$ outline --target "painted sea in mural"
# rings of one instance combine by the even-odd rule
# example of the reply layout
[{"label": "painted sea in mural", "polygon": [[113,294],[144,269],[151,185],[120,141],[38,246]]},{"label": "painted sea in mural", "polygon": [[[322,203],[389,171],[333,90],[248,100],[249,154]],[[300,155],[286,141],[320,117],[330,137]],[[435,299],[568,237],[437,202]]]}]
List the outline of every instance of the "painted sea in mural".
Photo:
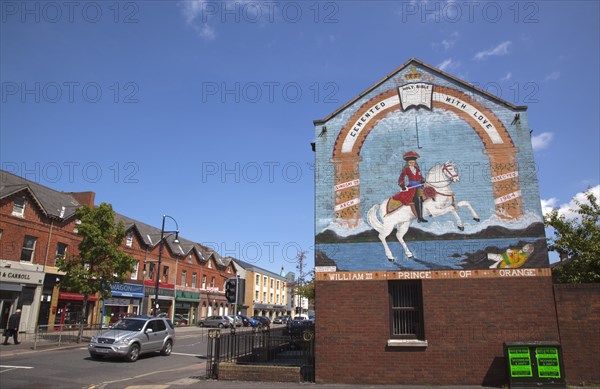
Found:
[{"label": "painted sea in mural", "polygon": [[440,234],[433,232],[443,230],[440,222],[433,222],[423,229],[411,228],[404,237],[414,257],[407,257],[402,247],[393,234],[388,239],[388,245],[394,256],[393,261],[388,258],[378,237],[378,233],[366,224],[361,224],[358,229],[347,229],[333,224],[316,236],[316,266],[336,266],[337,270],[353,271],[376,270],[429,270],[472,269],[496,269],[522,267],[527,268],[545,267],[547,263],[547,247],[545,239],[539,237],[544,233],[544,225],[536,214],[530,213],[517,223],[513,223],[510,228],[498,227],[496,217],[477,223],[466,223],[464,231]]}]

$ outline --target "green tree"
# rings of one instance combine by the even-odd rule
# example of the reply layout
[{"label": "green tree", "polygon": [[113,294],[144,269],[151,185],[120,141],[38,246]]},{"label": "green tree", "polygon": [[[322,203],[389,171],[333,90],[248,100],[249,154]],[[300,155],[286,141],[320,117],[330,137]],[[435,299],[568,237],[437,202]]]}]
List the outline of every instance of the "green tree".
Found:
[{"label": "green tree", "polygon": [[[85,206],[77,210],[76,217],[82,222],[76,227],[81,240],[78,246],[79,255],[65,256],[58,259],[57,264],[58,269],[66,274],[59,284],[70,291],[76,292],[83,295],[82,317],[84,324],[87,319],[87,305],[89,297],[99,293],[104,298],[108,298],[112,295],[110,283],[122,283],[126,275],[134,269],[134,258],[120,250],[120,246],[125,236],[125,228],[122,222],[115,223],[115,214],[110,204],[103,203],[96,207],[90,208]],[[78,341],[81,341],[83,332],[83,324],[79,330]]]},{"label": "green tree", "polygon": [[301,296],[307,298],[310,306],[314,306],[315,302],[315,283],[314,279],[302,285],[298,285],[296,288],[296,293]]},{"label": "green tree", "polygon": [[553,280],[558,283],[593,283],[600,282],[600,205],[591,190],[585,194],[587,202],[575,201],[577,208],[572,210],[578,217],[568,218],[555,209],[545,217],[545,226],[554,228],[554,237],[549,239],[549,250],[557,252],[568,259],[553,269]]}]

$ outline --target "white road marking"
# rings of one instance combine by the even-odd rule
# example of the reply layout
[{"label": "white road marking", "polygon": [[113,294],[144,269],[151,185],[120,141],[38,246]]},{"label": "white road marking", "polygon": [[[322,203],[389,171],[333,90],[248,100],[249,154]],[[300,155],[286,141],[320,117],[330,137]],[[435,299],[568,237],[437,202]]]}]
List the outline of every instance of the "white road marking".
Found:
[{"label": "white road marking", "polygon": [[8,372],[9,371],[19,369],[32,369],[35,367],[23,366],[4,365],[0,365],[0,373]]},{"label": "white road marking", "polygon": [[205,357],[202,355],[194,354],[184,353],[180,353],[172,352],[173,355],[191,356],[196,357]]}]

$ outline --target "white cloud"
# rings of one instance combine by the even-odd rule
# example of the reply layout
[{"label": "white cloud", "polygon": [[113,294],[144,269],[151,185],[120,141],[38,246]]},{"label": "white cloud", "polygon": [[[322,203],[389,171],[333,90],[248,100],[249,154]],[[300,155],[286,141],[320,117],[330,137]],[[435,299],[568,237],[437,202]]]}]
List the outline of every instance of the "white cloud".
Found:
[{"label": "white cloud", "polygon": [[460,34],[456,31],[455,31],[446,38],[441,43],[444,48],[445,51],[447,51],[453,47],[457,42],[459,35]]},{"label": "white cloud", "polygon": [[554,197],[551,198],[547,200],[543,199],[541,199],[542,214],[547,215],[551,212],[551,211],[557,207],[558,199]]},{"label": "white cloud", "polygon": [[[208,15],[204,12],[208,9],[207,0],[191,0],[189,1],[185,1],[179,2],[186,24],[195,30],[199,36],[206,40],[214,40],[216,37],[216,29],[208,24]],[[215,5],[211,3],[211,7],[215,8]]]},{"label": "white cloud", "polygon": [[554,209],[558,209],[559,215],[563,216],[568,219],[577,219],[581,216],[575,212],[579,208],[576,202],[583,203],[588,203],[587,197],[586,197],[588,193],[592,192],[596,198],[596,202],[600,205],[600,184],[583,192],[579,192],[567,203],[557,206],[558,202],[557,198],[551,198],[547,200],[541,200],[542,210],[543,214],[546,215]]},{"label": "white cloud", "polygon": [[460,62],[459,61],[455,61],[451,58],[449,58],[437,65],[437,68],[443,71],[448,71],[454,69],[455,69],[460,66]]},{"label": "white cloud", "polygon": [[553,133],[547,132],[543,132],[538,135],[534,135],[531,139],[534,152],[535,151],[541,150],[547,148],[550,143],[553,139]]},{"label": "white cloud", "polygon": [[558,71],[553,71],[553,72],[546,76],[544,80],[545,81],[551,81],[558,80],[560,77],[560,72]]},{"label": "white cloud", "polygon": [[207,2],[206,0],[191,0],[189,1],[184,1],[179,3],[182,8],[182,11],[187,24],[193,23],[196,18],[201,14],[204,7]]},{"label": "white cloud", "polygon": [[508,72],[505,76],[500,79],[500,81],[506,81],[512,78],[512,73],[510,72]]},{"label": "white cloud", "polygon": [[482,60],[488,57],[493,56],[500,56],[508,54],[509,50],[509,46],[513,43],[510,41],[504,41],[495,47],[490,49],[478,52],[474,57],[475,60]]},{"label": "white cloud", "polygon": [[207,24],[202,24],[200,27],[196,26],[196,29],[199,35],[203,38],[209,40],[213,40],[216,38],[216,34],[215,29]]}]

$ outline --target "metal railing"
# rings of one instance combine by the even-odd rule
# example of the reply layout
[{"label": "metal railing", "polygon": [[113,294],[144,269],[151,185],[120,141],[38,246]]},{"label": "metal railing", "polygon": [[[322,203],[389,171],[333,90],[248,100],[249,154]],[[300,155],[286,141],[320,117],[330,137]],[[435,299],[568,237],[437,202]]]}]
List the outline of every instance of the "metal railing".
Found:
[{"label": "metal railing", "polygon": [[97,334],[102,328],[106,328],[106,325],[96,324],[65,324],[61,325],[40,325],[36,327],[34,338],[34,344],[33,348],[36,349],[41,346],[60,346],[66,343],[77,343],[79,340],[79,332],[81,327],[83,328],[81,341],[84,342],[89,341],[93,335]]},{"label": "metal railing", "polygon": [[209,330],[208,337],[206,372],[206,379],[218,379],[220,362],[234,362],[240,364],[252,364],[290,366],[300,366],[301,380],[305,382],[314,382],[314,333],[302,334],[298,336],[291,336],[286,333],[284,327],[267,331],[246,332],[242,333],[225,330]]}]

